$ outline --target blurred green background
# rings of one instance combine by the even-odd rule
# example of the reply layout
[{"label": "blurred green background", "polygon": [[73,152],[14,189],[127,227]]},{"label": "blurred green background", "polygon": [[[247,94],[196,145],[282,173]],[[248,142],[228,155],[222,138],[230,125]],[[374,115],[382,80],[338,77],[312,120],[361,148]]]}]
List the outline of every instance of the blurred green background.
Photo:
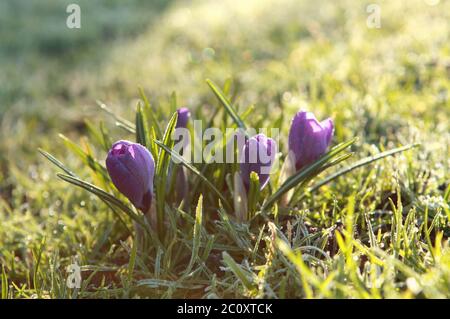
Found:
[{"label": "blurred green background", "polygon": [[[446,119],[448,114],[449,41],[449,1],[425,0],[403,1],[378,1],[381,11],[381,28],[369,29],[366,22],[370,14],[366,10],[371,1],[280,1],[163,1],[77,1],[81,8],[82,29],[66,28],[66,7],[72,1],[49,1],[5,0],[0,3],[0,113],[4,137],[14,136],[12,144],[19,144],[17,138],[25,133],[24,143],[34,147],[34,137],[53,129],[66,130],[83,125],[78,122],[87,114],[97,114],[94,100],[101,99],[128,114],[139,86],[143,87],[155,101],[177,90],[181,102],[193,107],[203,103],[208,92],[203,80],[209,77],[221,83],[231,76],[240,88],[241,103],[262,103],[275,106],[281,102],[304,103],[327,113],[338,110],[340,103],[350,103],[352,107],[343,106],[347,112],[370,99],[385,106],[375,112],[381,119],[384,113],[407,117],[424,116],[424,120]],[[329,83],[332,90],[323,93],[320,86]],[[325,111],[313,103],[324,104]],[[27,130],[34,132],[31,139]],[[382,94],[384,101],[377,99]]]},{"label": "blurred green background", "polygon": [[[1,0],[0,5],[0,221],[0,256],[7,251],[25,250],[30,242],[47,232],[53,234],[50,244],[71,255],[79,242],[78,238],[65,238],[60,222],[86,235],[90,226],[70,225],[70,212],[85,211],[87,196],[56,179],[53,167],[37,154],[37,148],[42,147],[75,169],[81,164],[65,148],[56,135],[61,132],[77,140],[86,133],[85,118],[96,124],[109,119],[95,104],[100,99],[125,118],[132,119],[139,87],[144,89],[154,105],[163,108],[173,90],[177,92],[179,104],[205,112],[217,105],[204,80],[210,78],[221,85],[229,78],[233,79],[238,107],[256,104],[252,122],[263,124],[284,107],[285,117],[282,129],[286,133],[290,117],[301,107],[314,111],[319,119],[331,115],[336,121],[336,141],[356,136],[361,137],[360,152],[368,152],[374,143],[380,149],[415,142],[422,142],[421,151],[399,164],[395,162],[386,163],[385,181],[396,175],[397,168],[413,167],[427,179],[426,190],[417,193],[431,196],[442,193],[448,184],[450,161],[450,0],[317,1],[285,0],[208,1],[120,0],[77,1],[29,0]],[[81,6],[81,29],[66,28],[66,6],[73,2]],[[381,28],[368,28],[367,5],[377,3],[381,9]],[[93,227],[99,222],[81,214],[83,221]],[[77,205],[65,206],[69,196]],[[116,129],[112,134],[119,139],[122,132]]]},{"label": "blurred green background", "polygon": [[[425,0],[403,1],[377,1],[381,11],[381,28],[367,27],[369,1],[271,1],[163,1],[77,1],[81,8],[81,29],[66,28],[66,7],[72,1],[51,1],[5,0],[0,3],[0,110],[2,159],[12,157],[15,163],[27,167],[31,159],[16,155],[23,151],[34,154],[36,147],[47,142],[55,133],[84,130],[83,119],[98,115],[95,100],[102,100],[124,116],[131,114],[139,87],[143,87],[154,102],[166,97],[174,90],[178,93],[179,102],[193,108],[210,104],[212,99],[203,80],[210,78],[220,83],[232,77],[239,92],[239,103],[243,105],[251,103],[271,108],[275,112],[281,103],[292,105],[292,112],[307,105],[321,116],[327,114],[360,121],[354,116],[364,114],[361,125],[354,124],[359,131],[374,117],[371,125],[382,123],[370,141],[378,141],[391,126],[411,124],[409,120],[418,120],[419,130],[440,134],[448,132],[448,80],[450,72],[449,43],[449,1]],[[3,181],[10,176],[3,163]]]}]

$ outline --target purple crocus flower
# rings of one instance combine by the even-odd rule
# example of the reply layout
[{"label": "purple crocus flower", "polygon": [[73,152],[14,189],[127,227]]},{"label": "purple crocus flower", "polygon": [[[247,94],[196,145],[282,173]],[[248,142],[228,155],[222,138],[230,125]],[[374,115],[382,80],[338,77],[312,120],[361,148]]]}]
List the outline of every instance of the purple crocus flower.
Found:
[{"label": "purple crocus flower", "polygon": [[106,159],[106,167],[113,183],[119,191],[127,197],[133,204],[137,208],[146,213],[150,210],[153,193],[153,182],[155,167],[154,159],[149,151],[143,145],[122,140],[115,143],[110,150]]},{"label": "purple crocus flower", "polygon": [[185,107],[184,107],[177,109],[178,116],[176,126],[176,128],[186,128],[187,124],[191,114],[190,113],[189,109]]},{"label": "purple crocus flower", "polygon": [[240,164],[241,175],[245,186],[246,186],[247,190],[250,184],[250,175],[252,171],[256,172],[258,174],[261,189],[268,183],[270,175],[270,170],[275,158],[277,150],[276,142],[272,139],[267,137],[263,134],[260,134],[248,139],[243,147]]},{"label": "purple crocus flower", "polygon": [[290,152],[292,152],[295,158],[295,167],[297,171],[312,163],[325,153],[329,145],[330,145],[334,129],[333,121],[329,118],[319,123],[312,112],[300,111],[293,118],[289,134],[289,139],[288,143]]}]

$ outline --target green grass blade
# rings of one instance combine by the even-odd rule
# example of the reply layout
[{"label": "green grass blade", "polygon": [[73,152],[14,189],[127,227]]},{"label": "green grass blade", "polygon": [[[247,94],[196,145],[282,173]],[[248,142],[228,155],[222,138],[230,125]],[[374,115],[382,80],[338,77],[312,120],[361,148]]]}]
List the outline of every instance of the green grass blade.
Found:
[{"label": "green grass blade", "polygon": [[251,274],[241,268],[234,260],[225,250],[222,254],[223,260],[223,261],[227,267],[228,266],[231,270],[236,276],[243,284],[248,290],[252,290],[255,288],[251,279]]},{"label": "green grass blade", "polygon": [[101,199],[113,205],[121,210],[131,218],[142,226],[145,226],[145,223],[128,207],[121,201],[98,187],[94,185],[75,177],[63,174],[58,173],[57,176],[63,180],[74,185],[82,188],[86,190],[95,195]]},{"label": "green grass blade", "polygon": [[[68,169],[65,165],[49,153],[41,149],[38,149],[39,153],[43,155],[45,157],[55,165],[65,172],[68,175],[75,178],[78,178],[75,174]],[[113,212],[118,218],[119,220],[123,225],[129,234],[133,234],[132,233],[129,229],[129,228],[123,220],[122,218],[114,208],[108,201],[102,199],[105,203]]]},{"label": "green grass blade", "polygon": [[256,172],[252,171],[250,175],[250,185],[248,193],[248,207],[247,220],[251,220],[254,216],[260,196],[260,188],[259,177]]},{"label": "green grass blade", "polygon": [[230,102],[224,95],[221,91],[211,80],[207,79],[206,82],[212,90],[213,92],[225,108],[226,110],[238,126],[240,128],[244,130],[245,131],[246,130],[246,126],[241,118],[233,107]]},{"label": "green grass blade", "polygon": [[318,159],[317,161],[303,169],[287,179],[279,188],[278,190],[267,199],[262,208],[262,211],[266,210],[269,207],[282,197],[282,195],[299,184],[306,180],[315,174],[317,174],[323,170],[323,166],[325,165],[325,168],[328,168],[327,164],[341,152],[354,143],[357,139],[355,138],[347,142],[342,143],[338,145]]},{"label": "green grass blade", "polygon": [[335,179],[356,169],[360,167],[365,166],[383,158],[397,154],[416,147],[421,144],[410,144],[405,146],[397,148],[387,151],[371,156],[362,159],[349,166],[344,168],[329,176],[320,182],[314,185],[310,189],[310,193],[316,190]]},{"label": "green grass blade", "polygon": [[150,103],[142,88],[139,88],[139,92],[144,104],[143,107],[143,112],[149,122],[149,127],[153,127],[154,128],[158,138],[160,138],[162,135],[161,129],[159,125],[159,121],[156,119],[154,111],[152,108]]},{"label": "green grass blade", "polygon": [[[158,159],[156,167],[156,194],[157,222],[158,234],[162,236],[163,235],[164,217],[164,211],[166,192],[166,188],[167,182],[169,178],[168,174],[169,174],[168,170],[170,161],[170,152],[168,152],[162,147],[159,152]],[[172,138],[172,135],[175,128],[178,116],[177,112],[174,112],[166,128],[163,138],[163,144],[170,150],[173,146],[174,142]]]},{"label": "green grass blade", "polygon": [[65,144],[73,153],[79,157],[84,164],[91,168],[93,172],[97,174],[97,173],[101,175],[104,180],[108,180],[109,176],[105,167],[101,164],[90,154],[86,152],[78,145],[68,138],[62,134],[59,134],[60,138],[62,138]]},{"label": "green grass blade", "polygon": [[200,195],[197,206],[196,211],[194,228],[193,235],[193,242],[191,258],[188,266],[184,274],[188,274],[191,270],[198,258],[199,250],[201,242],[202,218],[203,220],[203,197],[204,196]]},{"label": "green grass blade", "polygon": [[317,281],[314,275],[310,270],[303,260],[300,250],[297,256],[294,252],[289,246],[286,242],[278,238],[276,240],[276,246],[280,252],[281,251],[296,268],[300,276],[303,288],[306,298],[310,299],[313,298],[313,291],[308,280]]},{"label": "green grass blade", "polygon": [[450,184],[449,184],[446,189],[445,193],[444,194],[444,202],[450,202]]},{"label": "green grass blade", "polygon": [[46,243],[46,237],[44,236],[41,241],[37,251],[36,252],[33,248],[33,256],[35,264],[34,266],[33,273],[33,279],[34,289],[36,290],[38,297],[40,297],[41,291],[38,284],[39,278],[38,279],[43,253],[44,247]]},{"label": "green grass blade", "polygon": [[[162,143],[166,146],[173,144],[172,135],[176,125],[178,115],[176,111],[172,116],[167,126],[164,134]],[[164,149],[160,149],[159,156],[160,160],[158,161],[156,169],[157,173],[162,173],[164,167],[168,166],[166,155],[171,152],[168,152]]]},{"label": "green grass blade", "polygon": [[130,255],[127,272],[128,283],[131,283],[133,279],[133,274],[135,266],[137,250],[137,247],[138,245],[136,240],[134,240]]},{"label": "green grass blade", "polygon": [[97,100],[97,105],[104,111],[110,115],[115,119],[117,123],[116,122],[117,125],[122,127],[128,131],[134,134],[136,129],[134,124],[131,122],[117,115],[104,103],[99,100]]},{"label": "green grass blade", "polygon": [[104,127],[101,123],[98,128],[89,120],[87,119],[84,121],[90,137],[107,152],[109,150],[110,144],[108,147],[108,143],[105,143],[105,136],[103,131]]},{"label": "green grass blade", "polygon": [[136,139],[137,143],[138,143],[148,148],[149,147],[148,142],[148,137],[149,137],[146,118],[144,113],[143,112],[142,107],[139,102],[137,107],[136,114]]},{"label": "green grass blade", "polygon": [[1,293],[1,299],[7,299],[8,297],[8,281],[7,276],[4,265],[2,265],[2,273],[1,280],[2,278],[1,284],[2,282]]},{"label": "green grass blade", "polygon": [[76,177],[76,175],[71,171],[60,161],[54,157],[54,156],[47,152],[41,149],[38,149],[38,152],[48,159],[51,162],[66,173],[68,175],[74,177]]}]

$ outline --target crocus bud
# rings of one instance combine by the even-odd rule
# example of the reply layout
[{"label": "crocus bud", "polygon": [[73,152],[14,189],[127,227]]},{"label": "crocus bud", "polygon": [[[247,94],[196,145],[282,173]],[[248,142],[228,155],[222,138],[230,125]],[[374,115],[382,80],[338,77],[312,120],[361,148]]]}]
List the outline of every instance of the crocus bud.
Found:
[{"label": "crocus bud", "polygon": [[[180,167],[176,174],[177,174],[176,193],[178,201],[185,199],[188,193],[187,172],[184,167]],[[176,125],[176,129],[186,129],[189,120],[191,115],[189,109],[185,107],[177,109],[178,116]],[[190,143],[189,135],[181,135],[181,142],[183,147],[181,154],[189,151],[186,149]],[[184,132],[179,132],[182,134]]]},{"label": "crocus bud", "polygon": [[250,175],[252,171],[256,172],[259,177],[259,181],[261,190],[268,182],[270,174],[271,167],[274,161],[277,150],[276,142],[272,139],[267,137],[263,134],[260,134],[248,139],[245,143],[242,151],[240,165],[241,174],[245,187],[246,185],[247,190],[250,184]]},{"label": "crocus bud", "polygon": [[110,150],[106,159],[106,167],[113,183],[119,191],[127,197],[133,204],[137,208],[146,213],[150,210],[153,193],[153,182],[155,167],[154,159],[149,151],[143,145],[122,140],[115,143]]},{"label": "crocus bud", "polygon": [[290,152],[294,155],[295,165],[296,170],[300,170],[307,165],[312,163],[325,153],[332,139],[334,128],[333,121],[329,118],[319,123],[312,112],[300,111],[293,118],[289,134],[289,139],[288,143]]},{"label": "crocus bud", "polygon": [[176,128],[186,128],[188,121],[190,117],[190,112],[188,108],[184,107],[177,109],[178,116],[176,126]]}]

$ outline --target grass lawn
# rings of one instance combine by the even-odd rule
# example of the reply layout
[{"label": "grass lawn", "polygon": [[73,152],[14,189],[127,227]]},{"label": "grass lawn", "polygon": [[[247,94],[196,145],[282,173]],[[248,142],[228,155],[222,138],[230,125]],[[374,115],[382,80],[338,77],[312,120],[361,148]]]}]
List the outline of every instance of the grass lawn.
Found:
[{"label": "grass lawn", "polygon": [[[0,2],[0,277],[3,298],[450,298],[450,1],[414,0],[377,1],[381,9],[380,28],[367,27],[369,1],[247,0],[193,1],[77,1],[81,9],[81,29],[66,28],[66,5],[74,1],[8,0]],[[112,184],[103,166],[111,142],[122,139],[136,141],[135,127],[136,107],[145,95],[149,102],[143,113],[160,141],[176,107],[189,107],[193,118],[220,129],[238,126],[206,82],[206,78],[214,81],[248,128],[280,128],[279,163],[286,161],[290,120],[301,109],[312,111],[318,119],[333,118],[335,129],[331,147],[358,138],[344,150],[353,156],[295,186],[296,192],[288,206],[274,195],[281,186],[280,169],[276,169],[255,203],[254,218],[238,223],[233,201],[237,193],[232,181],[239,164],[193,164],[198,173],[188,171],[188,194],[182,206],[173,195],[176,185],[163,166],[155,178],[156,197],[152,201],[165,220],[163,230],[144,233],[142,246],[138,247],[139,230],[129,213],[142,216]],[[119,200],[123,208],[58,178],[62,171],[38,152],[38,148],[50,153],[79,178],[100,188]],[[81,267],[82,282],[79,290],[67,286],[68,266],[76,263]],[[151,132],[147,132],[148,145],[158,163],[168,163],[170,155],[150,140]],[[369,157],[405,146],[409,149],[378,159]],[[121,124],[97,105],[104,103],[115,116],[125,119]],[[347,168],[349,172],[320,185],[329,176]]]}]

